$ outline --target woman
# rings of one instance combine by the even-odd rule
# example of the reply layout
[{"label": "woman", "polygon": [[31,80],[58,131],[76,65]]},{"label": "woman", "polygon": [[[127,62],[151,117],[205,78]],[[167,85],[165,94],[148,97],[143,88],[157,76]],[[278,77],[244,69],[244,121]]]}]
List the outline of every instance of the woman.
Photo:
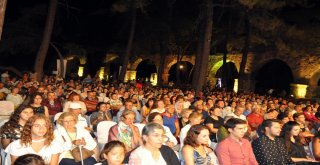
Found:
[{"label": "woman", "polygon": [[178,136],[180,132],[180,128],[179,126],[178,117],[174,114],[175,108],[174,110],[174,105],[170,104],[172,105],[167,105],[167,106],[164,113],[163,114],[163,125],[164,125],[170,128],[171,133],[174,134],[175,137],[179,137]]},{"label": "woman", "polygon": [[184,145],[181,151],[182,153],[182,160],[181,164],[184,165],[214,165],[219,164],[215,155],[213,151],[208,147],[209,139],[209,131],[208,127],[199,124],[191,127],[187,134],[187,135],[184,141]]},{"label": "woman", "polygon": [[183,109],[181,113],[181,118],[179,118],[179,126],[181,129],[186,125],[189,123],[189,116],[192,112],[194,110],[190,109]]},{"label": "woman", "polygon": [[307,105],[305,108],[303,113],[307,121],[314,122],[319,122],[319,121],[315,116],[315,112],[314,114],[313,109],[311,105]]},{"label": "woman", "polygon": [[298,142],[298,138],[297,138],[300,132],[300,127],[298,123],[293,121],[290,121],[285,124],[284,124],[282,128],[281,135],[283,137],[284,143],[289,154],[289,155],[294,163],[295,162],[298,165],[308,165],[310,161],[311,162],[315,162],[314,160],[308,157],[305,151],[303,146]]},{"label": "woman", "polygon": [[93,127],[93,131],[96,132],[97,132],[97,125],[102,121],[112,121],[111,113],[110,110],[111,107],[109,103],[99,102],[97,105],[97,111],[93,112],[90,116],[90,122]]},{"label": "woman", "polygon": [[109,133],[108,141],[117,140],[118,140],[124,143],[126,147],[126,151],[129,152],[141,144],[141,138],[139,130],[136,126],[132,125],[135,120],[135,112],[134,112],[130,110],[124,110],[120,118],[120,122],[110,128]]},{"label": "woman", "polygon": [[172,148],[173,147],[176,145],[177,145],[177,139],[174,137],[169,128],[163,125],[163,119],[161,114],[157,112],[153,112],[155,113],[151,113],[148,118],[148,123],[155,122],[153,123],[157,123],[161,125],[162,125],[165,131],[165,136],[166,138],[163,144],[168,146]]},{"label": "woman", "polygon": [[20,139],[22,130],[23,130],[23,127],[29,118],[33,116],[34,113],[32,107],[28,105],[20,105],[14,112],[10,117],[9,121],[6,122],[1,128],[1,132],[0,138],[1,136],[1,142],[2,146],[4,149],[12,142],[16,140]]},{"label": "woman", "polygon": [[60,150],[60,146],[53,141],[54,140],[53,127],[51,122],[49,118],[44,115],[40,114],[36,114],[29,119],[26,123],[21,134],[21,139],[15,141],[9,144],[10,145],[6,148],[6,152],[11,155],[11,161],[14,165],[15,160],[20,156],[27,154],[36,154],[40,156],[44,159],[46,164],[55,165],[59,164],[58,163]]},{"label": "woman", "polygon": [[87,109],[85,104],[82,100],[81,102],[81,98],[79,94],[75,92],[73,92],[69,95],[68,100],[64,105],[63,112],[68,112],[70,107],[70,104],[73,103],[79,103],[81,106],[82,114],[85,114],[87,111]]},{"label": "woman", "polygon": [[210,111],[211,115],[206,118],[204,123],[205,123],[208,128],[209,128],[210,132],[210,140],[213,142],[217,142],[216,135],[218,131],[219,127],[223,126],[224,122],[223,118],[220,117],[222,113],[222,109],[217,107],[214,107],[210,109]]},{"label": "woman", "polygon": [[42,105],[41,104],[43,99],[41,94],[39,93],[35,93],[31,98],[31,104],[30,104],[34,111],[34,114],[43,114],[48,117],[49,117],[49,112],[47,107]]},{"label": "woman", "polygon": [[43,160],[41,156],[34,154],[28,154],[18,157],[14,164],[15,165],[45,165],[45,161]]},{"label": "woman", "polygon": [[122,142],[118,141],[111,141],[106,144],[105,145],[103,149],[100,154],[100,159],[102,160],[103,164],[104,165],[122,165],[125,157],[125,146]]},{"label": "woman", "polygon": [[137,108],[138,111],[142,110],[141,109],[141,104],[136,94],[132,94],[131,97],[130,97],[133,102],[133,106]]},{"label": "woman", "polygon": [[70,151],[71,150],[77,147],[82,146],[86,149],[90,151],[93,151],[94,154],[90,157],[84,159],[84,164],[88,165],[92,165],[96,163],[96,159],[98,156],[97,144],[88,131],[82,127],[78,127],[76,126],[78,119],[73,113],[69,112],[65,112],[58,118],[57,122],[58,124],[56,129],[54,133],[57,141],[62,148],[62,152],[60,156],[60,161],[59,165],[75,165],[79,164],[75,162],[75,158],[73,156]]},{"label": "woman", "polygon": [[147,117],[153,108],[154,109],[155,109],[157,104],[156,103],[156,99],[154,98],[149,98],[146,104],[142,107],[141,111],[141,115],[143,119],[143,121],[145,121]]},{"label": "woman", "polygon": [[140,146],[131,153],[129,159],[129,165],[178,165],[180,164],[178,159],[175,153],[171,148],[164,145],[162,145],[165,135],[165,131],[161,125],[157,123],[149,123],[143,128],[142,133],[142,137],[143,145]]}]

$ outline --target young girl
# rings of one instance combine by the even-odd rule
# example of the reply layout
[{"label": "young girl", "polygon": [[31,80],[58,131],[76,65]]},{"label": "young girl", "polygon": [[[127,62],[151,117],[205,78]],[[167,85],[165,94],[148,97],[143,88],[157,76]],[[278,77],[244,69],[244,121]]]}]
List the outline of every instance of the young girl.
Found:
[{"label": "young girl", "polygon": [[102,161],[103,165],[122,165],[125,157],[125,146],[122,142],[118,141],[111,141],[106,144],[101,152],[100,157],[100,158]]},{"label": "young girl", "polygon": [[46,164],[53,165],[57,165],[58,163],[60,148],[61,146],[53,142],[54,137],[53,132],[52,124],[49,118],[44,115],[40,114],[36,114],[29,119],[26,123],[21,133],[21,139],[15,141],[9,144],[10,145],[6,148],[6,152],[11,155],[11,159],[12,165],[18,157],[27,154],[36,154],[40,156],[44,159]]},{"label": "young girl", "polygon": [[96,107],[97,111],[93,112],[90,116],[90,123],[93,127],[93,131],[96,132],[97,132],[97,125],[102,121],[112,121],[111,112],[110,106],[111,107],[109,103],[99,102]]}]

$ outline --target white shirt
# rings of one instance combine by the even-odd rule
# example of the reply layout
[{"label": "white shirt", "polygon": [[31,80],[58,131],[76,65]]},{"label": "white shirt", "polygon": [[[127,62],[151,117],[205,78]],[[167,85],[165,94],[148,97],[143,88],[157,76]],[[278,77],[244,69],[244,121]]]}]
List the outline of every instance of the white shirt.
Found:
[{"label": "white shirt", "polygon": [[177,145],[178,141],[177,143],[177,140],[171,132],[169,128],[166,126],[162,125],[165,130],[165,135],[169,138],[169,142],[175,143],[173,144],[176,145]]},{"label": "white shirt", "polygon": [[180,148],[182,148],[184,144],[184,140],[187,134],[187,133],[191,127],[191,126],[192,125],[188,124],[186,125],[181,129],[179,137],[180,139]]},{"label": "white shirt", "polygon": [[230,114],[226,116],[233,116],[231,117],[241,119],[246,121],[247,120],[245,115],[241,114],[242,115],[238,116],[233,113]]},{"label": "white shirt", "polygon": [[21,145],[21,139],[14,141],[8,145],[8,146],[5,151],[5,152],[9,154],[18,157],[27,154],[35,154],[40,156],[44,159],[46,164],[50,164],[51,158],[53,154],[57,154],[61,152],[61,147],[56,141],[50,142],[52,143],[48,146],[44,146],[39,152],[34,151],[31,146],[29,146]]},{"label": "white shirt", "polygon": [[160,152],[160,156],[158,160],[154,160],[152,156],[151,152],[142,146],[140,146],[136,149],[130,154],[129,161],[128,165],[167,165],[163,157]]}]

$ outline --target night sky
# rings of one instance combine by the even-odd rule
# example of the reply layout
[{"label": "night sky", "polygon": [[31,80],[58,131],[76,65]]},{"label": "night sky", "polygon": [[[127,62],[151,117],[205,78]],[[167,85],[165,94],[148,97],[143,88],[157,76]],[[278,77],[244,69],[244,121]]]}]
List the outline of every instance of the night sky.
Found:
[{"label": "night sky", "polygon": [[[120,55],[124,55],[130,28],[131,10],[122,4],[127,0],[59,0],[53,33],[51,41],[59,48],[63,55],[74,54],[86,54],[88,58],[88,63],[89,73],[94,73],[102,64],[102,60],[106,53],[116,53]],[[191,45],[186,49],[187,54],[192,54],[196,53],[196,41],[199,25],[197,21],[201,12],[202,0],[176,0],[172,8],[172,14],[168,9],[166,0],[146,0],[145,6],[138,9],[137,16],[136,30],[132,52],[132,56],[136,56],[140,54],[146,54],[151,56],[160,52],[160,42],[168,38],[179,46],[183,46],[190,41]],[[0,51],[2,59],[0,65],[7,66],[13,66],[23,71],[32,71],[35,56],[39,48],[47,14],[49,0],[30,0],[26,1],[16,0],[8,0],[3,30],[2,38],[0,42]],[[241,48],[237,42],[244,36],[241,27],[241,10],[244,9],[236,6],[236,1],[228,0],[229,1],[216,0],[214,10],[214,19],[213,40],[211,54],[220,53],[227,51],[231,53],[241,53]],[[320,36],[319,30],[320,20],[320,2],[316,1],[306,0],[304,4],[291,4],[277,10],[266,10],[261,8],[251,9],[252,16],[258,14],[269,14],[280,18],[286,25],[295,27],[306,31],[310,31],[310,41],[314,35]],[[275,32],[265,33],[252,28],[252,36],[257,37],[263,37],[266,41],[262,44],[257,42],[251,45],[251,51],[257,51],[275,47],[271,41],[275,38],[282,37],[284,41],[292,42],[292,39],[283,37],[281,33]],[[46,74],[55,67],[55,62],[57,55],[53,48],[49,47],[45,68]],[[236,43],[232,48],[225,46],[226,35],[229,43]],[[305,42],[302,40],[306,45],[296,44],[304,47],[310,47],[312,41]],[[163,35],[166,28],[170,27],[170,35]],[[293,0],[287,0],[286,2],[300,2]],[[170,47],[168,51],[170,54]]]}]

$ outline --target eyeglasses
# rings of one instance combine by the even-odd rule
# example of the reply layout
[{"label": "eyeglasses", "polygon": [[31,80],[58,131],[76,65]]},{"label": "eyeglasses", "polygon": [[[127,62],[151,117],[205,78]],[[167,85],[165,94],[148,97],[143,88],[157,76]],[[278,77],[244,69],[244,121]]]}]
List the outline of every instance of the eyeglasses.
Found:
[{"label": "eyeglasses", "polygon": [[76,121],[74,120],[65,120],[67,121],[63,121],[63,123],[68,123]]}]

